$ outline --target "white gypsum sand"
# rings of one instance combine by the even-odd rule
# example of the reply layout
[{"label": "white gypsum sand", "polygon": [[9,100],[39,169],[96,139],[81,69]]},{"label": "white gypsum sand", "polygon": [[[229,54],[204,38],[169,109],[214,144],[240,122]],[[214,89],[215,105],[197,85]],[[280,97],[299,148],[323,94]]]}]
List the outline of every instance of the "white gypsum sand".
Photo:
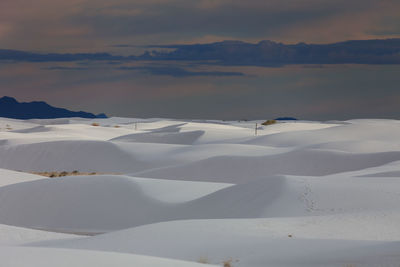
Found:
[{"label": "white gypsum sand", "polygon": [[[97,119],[13,120],[0,118],[0,266],[91,266],[206,266],[199,263],[236,267],[293,266],[397,266],[400,261],[400,146],[400,122],[396,120],[376,120],[372,119],[326,122],[286,121],[262,127],[262,121],[198,121],[122,118]],[[34,172],[98,173],[94,175],[82,175],[51,178],[30,174]],[[257,122],[259,126],[256,137],[254,127]]]}]

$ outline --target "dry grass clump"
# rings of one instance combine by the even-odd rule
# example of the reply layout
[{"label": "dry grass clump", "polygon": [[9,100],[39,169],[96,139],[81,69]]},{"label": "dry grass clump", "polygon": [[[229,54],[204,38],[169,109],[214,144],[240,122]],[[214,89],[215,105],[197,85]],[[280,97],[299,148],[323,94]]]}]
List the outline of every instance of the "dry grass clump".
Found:
[{"label": "dry grass clump", "polygon": [[264,122],[263,121],[262,125],[266,126],[274,124],[278,121],[274,120],[268,120]]},{"label": "dry grass clump", "polygon": [[115,124],[114,128],[120,128],[122,126],[116,125]]},{"label": "dry grass clump", "polygon": [[203,257],[203,256],[199,258],[197,262],[200,263],[204,264],[208,264],[209,262],[208,258],[207,257]]},{"label": "dry grass clump", "polygon": [[[239,260],[235,260],[235,261],[231,258],[229,259],[224,261],[220,263],[224,267],[233,267],[232,262],[239,262]],[[197,261],[198,263],[207,264],[211,264],[211,263],[207,257],[201,256],[203,257],[200,257]]]},{"label": "dry grass clump", "polygon": [[232,264],[232,260],[231,259],[223,262],[223,267],[232,267],[231,262]]},{"label": "dry grass clump", "polygon": [[71,172],[64,171],[60,172],[53,171],[51,172],[32,172],[30,173],[34,174],[51,178],[62,177],[67,176],[71,176],[88,175],[95,175],[99,173],[93,172],[89,172],[91,173],[85,172],[80,172],[76,170],[75,170]]},{"label": "dry grass clump", "polygon": [[95,123],[95,122],[90,125],[95,126],[100,126],[100,124],[99,123]]}]

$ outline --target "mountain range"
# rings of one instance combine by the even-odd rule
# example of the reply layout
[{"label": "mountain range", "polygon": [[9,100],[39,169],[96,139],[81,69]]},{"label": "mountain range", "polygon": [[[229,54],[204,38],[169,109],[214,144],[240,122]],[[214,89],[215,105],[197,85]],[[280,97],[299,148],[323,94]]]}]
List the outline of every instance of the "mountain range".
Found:
[{"label": "mountain range", "polygon": [[104,114],[95,115],[91,113],[80,111],[77,112],[68,110],[67,109],[54,107],[42,101],[26,102],[19,102],[14,98],[6,96],[0,98],[0,117],[19,119],[42,119],[65,118],[71,117],[92,118],[106,118],[108,117]]},{"label": "mountain range", "polygon": [[[326,44],[309,44],[305,43],[287,44],[266,40],[255,43],[251,43],[240,41],[225,41],[213,43],[194,44],[149,45],[143,46],[147,51],[141,55],[122,56],[105,53],[39,53],[6,49],[0,49],[0,61],[13,62],[66,62],[89,61],[123,62],[136,61],[186,61],[202,63],[223,65],[272,66],[279,66],[291,64],[400,64],[400,38],[392,39],[356,40]],[[115,47],[139,47],[136,45],[115,45]]]},{"label": "mountain range", "polygon": [[383,39],[379,40],[358,40],[327,44],[308,44],[304,43],[292,44],[287,44],[266,40],[255,43],[248,43],[240,41],[227,41],[205,44],[174,45],[154,46],[148,46],[148,48],[163,48],[173,50],[171,51],[153,51],[143,54],[141,58],[147,60],[199,61],[213,61],[217,64],[228,65],[248,65],[263,66],[276,65],[299,64],[400,64],[400,39]]}]

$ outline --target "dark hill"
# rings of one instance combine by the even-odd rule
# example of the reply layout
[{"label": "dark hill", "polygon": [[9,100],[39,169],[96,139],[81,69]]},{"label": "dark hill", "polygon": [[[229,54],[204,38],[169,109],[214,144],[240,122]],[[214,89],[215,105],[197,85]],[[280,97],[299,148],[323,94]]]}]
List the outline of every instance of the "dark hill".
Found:
[{"label": "dark hill", "polygon": [[106,117],[105,114],[95,115],[91,113],[80,111],[78,112],[70,111],[66,109],[53,107],[45,102],[18,102],[15,98],[5,96],[0,99],[0,117],[19,119],[42,119],[65,118],[71,117],[92,118],[102,118]]}]

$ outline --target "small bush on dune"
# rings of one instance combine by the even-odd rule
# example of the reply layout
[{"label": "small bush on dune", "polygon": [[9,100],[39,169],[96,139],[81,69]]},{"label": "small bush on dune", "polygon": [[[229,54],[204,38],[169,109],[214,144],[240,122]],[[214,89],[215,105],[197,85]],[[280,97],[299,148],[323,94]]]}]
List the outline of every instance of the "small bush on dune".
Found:
[{"label": "small bush on dune", "polygon": [[197,262],[200,263],[204,264],[208,264],[209,262],[208,258],[206,257],[200,257]]},{"label": "small bush on dune", "polygon": [[232,261],[233,260],[228,260],[223,262],[223,267],[232,267],[231,263]]},{"label": "small bush on dune", "polygon": [[[80,172],[76,170],[75,170],[71,172],[64,171],[60,172],[55,171],[49,172],[30,172],[33,174],[39,175],[52,178],[59,177],[70,176],[74,176],[91,175],[95,175],[100,174],[96,172],[89,172],[91,173],[85,172]],[[105,173],[101,173],[102,174],[107,174]],[[109,174],[111,174],[110,172]],[[114,174],[116,174],[115,172]]]},{"label": "small bush on dune", "polygon": [[[233,267],[232,263],[233,261],[234,260],[230,258],[230,259],[224,261],[220,263],[223,267]],[[197,261],[198,263],[207,264],[211,264],[211,263],[207,257],[202,257],[204,256],[200,257]],[[239,260],[235,260],[235,262],[239,262]]]},{"label": "small bush on dune", "polygon": [[60,178],[62,176],[67,176],[68,174],[68,172],[64,171],[59,174]]},{"label": "small bush on dune", "polygon": [[100,126],[100,124],[98,123],[93,123],[90,125],[95,126]]},{"label": "small bush on dune", "polygon": [[263,121],[262,125],[265,126],[274,124],[278,121],[274,120],[268,120],[264,122]]}]

